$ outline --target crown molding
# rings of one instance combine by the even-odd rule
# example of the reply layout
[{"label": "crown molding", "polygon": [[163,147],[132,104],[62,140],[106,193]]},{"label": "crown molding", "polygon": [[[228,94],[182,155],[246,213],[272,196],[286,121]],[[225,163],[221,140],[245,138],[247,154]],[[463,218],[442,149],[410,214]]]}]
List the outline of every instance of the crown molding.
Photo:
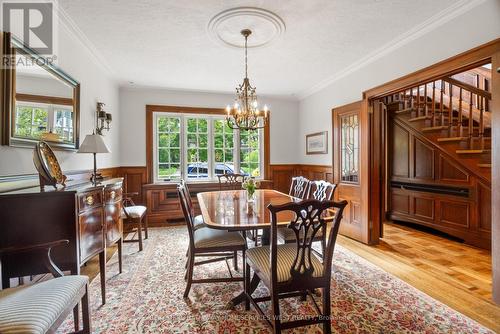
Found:
[{"label": "crown molding", "polygon": [[57,8],[57,14],[60,20],[61,25],[69,34],[73,39],[77,41],[89,52],[91,60],[108,74],[112,80],[116,82],[116,74],[109,64],[105,59],[98,51],[96,47],[89,39],[85,34],[76,24],[66,11],[59,5],[55,8]]},{"label": "crown molding", "polygon": [[[151,85],[135,84],[131,85],[125,81],[119,81],[119,89],[123,91],[137,91],[160,92],[168,92],[184,94],[199,94],[220,95],[218,96],[227,95],[228,97],[228,102],[233,101],[234,97],[234,91],[211,90],[195,89],[183,88],[160,86]],[[269,99],[279,100],[283,101],[292,102],[299,102],[298,98],[294,95],[265,94],[259,94],[259,100],[268,98]]]},{"label": "crown molding", "polygon": [[412,41],[434,30],[455,18],[467,12],[486,1],[487,0],[459,0],[449,7],[439,12],[435,15],[383,45],[337,73],[327,78],[310,88],[298,94],[299,100],[302,100],[315,93],[327,87],[337,81],[351,74],[411,42]]}]

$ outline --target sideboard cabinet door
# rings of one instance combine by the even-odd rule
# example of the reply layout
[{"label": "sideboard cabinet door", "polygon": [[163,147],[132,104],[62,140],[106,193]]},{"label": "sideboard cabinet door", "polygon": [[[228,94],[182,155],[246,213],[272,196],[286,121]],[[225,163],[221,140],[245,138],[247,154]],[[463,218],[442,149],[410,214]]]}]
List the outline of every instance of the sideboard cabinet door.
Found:
[{"label": "sideboard cabinet door", "polygon": [[80,252],[80,263],[85,263],[90,258],[101,252],[105,248],[104,237],[103,208],[103,196],[102,189],[82,193],[78,195],[79,210],[78,219],[79,224]]}]

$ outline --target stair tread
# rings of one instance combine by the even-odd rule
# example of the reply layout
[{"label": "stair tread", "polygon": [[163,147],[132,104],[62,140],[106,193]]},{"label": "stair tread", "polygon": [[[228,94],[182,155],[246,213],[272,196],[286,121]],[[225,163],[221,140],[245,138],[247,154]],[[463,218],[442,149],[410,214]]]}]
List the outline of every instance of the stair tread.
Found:
[{"label": "stair tread", "polygon": [[432,131],[448,129],[450,127],[448,126],[436,126],[432,127],[425,127],[420,130],[422,131]]},{"label": "stair tread", "polygon": [[483,168],[491,168],[492,166],[492,164],[490,163],[482,163],[478,164],[478,167]]},{"label": "stair tread", "polygon": [[421,116],[417,117],[411,118],[407,121],[412,122],[423,120],[428,120],[432,118],[433,117],[427,116]]},{"label": "stair tread", "polygon": [[488,149],[466,149],[464,150],[456,150],[456,153],[459,154],[479,154],[488,153],[492,151]]},{"label": "stair tread", "polygon": [[440,142],[444,142],[461,141],[467,140],[470,138],[468,137],[445,137],[443,138],[438,138],[437,141]]}]

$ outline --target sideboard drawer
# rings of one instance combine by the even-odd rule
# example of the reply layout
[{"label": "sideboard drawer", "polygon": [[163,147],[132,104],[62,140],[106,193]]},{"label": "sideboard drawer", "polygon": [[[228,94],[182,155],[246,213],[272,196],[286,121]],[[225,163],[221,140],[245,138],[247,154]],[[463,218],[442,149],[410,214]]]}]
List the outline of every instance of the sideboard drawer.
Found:
[{"label": "sideboard drawer", "polygon": [[82,212],[92,208],[102,207],[103,200],[103,196],[102,189],[98,189],[100,190],[91,191],[78,194],[78,212]]},{"label": "sideboard drawer", "polygon": [[85,211],[78,216],[80,245],[80,263],[84,263],[91,257],[102,251],[105,247],[104,230],[103,213],[102,206]]}]

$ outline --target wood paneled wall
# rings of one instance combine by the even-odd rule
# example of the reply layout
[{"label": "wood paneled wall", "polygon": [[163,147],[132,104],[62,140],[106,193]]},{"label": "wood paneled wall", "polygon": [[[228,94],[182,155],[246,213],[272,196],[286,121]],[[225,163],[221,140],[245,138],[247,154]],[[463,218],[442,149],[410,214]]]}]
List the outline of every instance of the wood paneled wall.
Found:
[{"label": "wood paneled wall", "polygon": [[[389,155],[391,163],[389,165],[389,182],[399,182],[389,189],[388,208],[387,217],[394,220],[406,221],[434,228],[464,240],[470,244],[487,249],[491,247],[491,188],[470,170],[463,166],[443,149],[404,123],[392,118],[388,125],[389,131]],[[438,193],[429,189],[411,190],[411,184],[419,186],[436,187],[440,189],[460,189],[467,191],[466,195]]]},{"label": "wood paneled wall", "polygon": [[324,180],[329,182],[333,182],[333,171],[332,166],[324,165],[315,165],[293,164],[270,165],[270,179],[273,183],[273,189],[286,193],[289,191],[292,177],[297,176],[303,176],[311,180]]}]

